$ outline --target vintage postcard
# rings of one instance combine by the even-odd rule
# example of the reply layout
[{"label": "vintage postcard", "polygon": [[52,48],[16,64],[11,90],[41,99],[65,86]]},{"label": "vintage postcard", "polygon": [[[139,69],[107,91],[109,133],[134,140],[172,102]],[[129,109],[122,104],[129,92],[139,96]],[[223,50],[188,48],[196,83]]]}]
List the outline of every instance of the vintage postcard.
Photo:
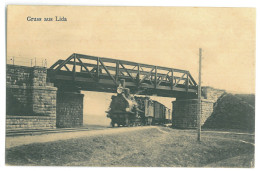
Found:
[{"label": "vintage postcard", "polygon": [[255,168],[255,87],[256,9],[252,8],[173,7],[116,7],[7,5],[6,103],[6,131],[5,162],[6,166],[72,166],[127,167],[162,167]]}]

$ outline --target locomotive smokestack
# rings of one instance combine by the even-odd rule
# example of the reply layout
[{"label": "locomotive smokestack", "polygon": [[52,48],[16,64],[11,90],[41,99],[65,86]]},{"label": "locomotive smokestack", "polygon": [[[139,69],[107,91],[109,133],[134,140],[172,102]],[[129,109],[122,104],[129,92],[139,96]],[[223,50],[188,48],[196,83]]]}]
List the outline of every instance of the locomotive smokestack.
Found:
[{"label": "locomotive smokestack", "polygon": [[123,88],[125,88],[125,79],[121,79],[120,82]]}]

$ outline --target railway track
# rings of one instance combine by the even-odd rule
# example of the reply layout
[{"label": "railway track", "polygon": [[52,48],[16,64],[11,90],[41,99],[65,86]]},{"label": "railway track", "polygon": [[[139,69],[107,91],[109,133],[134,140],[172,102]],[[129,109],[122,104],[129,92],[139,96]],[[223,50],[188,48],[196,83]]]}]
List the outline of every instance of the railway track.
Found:
[{"label": "railway track", "polygon": [[123,133],[139,130],[148,129],[154,128],[156,126],[144,126],[140,127],[127,127],[113,128],[109,127],[105,128],[105,127],[100,128],[84,129],[61,129],[57,131],[51,131],[43,130],[45,131],[34,132],[34,134],[30,134],[30,131],[26,134],[19,134],[17,135],[13,134],[13,136],[7,136],[6,139],[6,148],[10,148],[13,147],[18,146],[35,143],[42,143],[51,142],[55,141],[72,139],[84,137],[88,137],[95,136],[112,134]]},{"label": "railway track", "polygon": [[26,129],[6,130],[6,137],[23,136],[32,135],[30,136],[37,135],[50,134],[57,133],[74,132],[82,131],[99,130],[106,129],[110,127],[98,126],[83,126],[85,127],[73,128],[65,128],[47,129]]}]

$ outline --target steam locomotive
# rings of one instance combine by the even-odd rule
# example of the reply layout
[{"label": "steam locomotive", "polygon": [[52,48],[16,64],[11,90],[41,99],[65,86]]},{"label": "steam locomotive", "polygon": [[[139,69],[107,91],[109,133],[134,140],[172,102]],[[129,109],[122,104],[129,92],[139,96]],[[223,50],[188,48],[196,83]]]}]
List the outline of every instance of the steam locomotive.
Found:
[{"label": "steam locomotive", "polygon": [[164,105],[160,103],[157,101],[153,100],[148,97],[132,96],[129,89],[124,87],[120,84],[117,90],[117,95],[113,95],[111,98],[112,100],[110,104],[109,109],[107,112],[107,117],[111,119],[111,124],[113,128],[116,124],[119,128],[119,126],[129,126],[152,125],[159,125],[167,123],[171,123],[171,110]]}]

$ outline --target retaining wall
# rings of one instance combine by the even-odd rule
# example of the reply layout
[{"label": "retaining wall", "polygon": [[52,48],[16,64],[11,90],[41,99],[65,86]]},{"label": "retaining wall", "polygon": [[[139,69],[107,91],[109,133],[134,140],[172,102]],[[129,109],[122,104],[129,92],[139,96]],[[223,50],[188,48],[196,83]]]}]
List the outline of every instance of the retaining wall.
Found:
[{"label": "retaining wall", "polygon": [[6,123],[6,129],[25,128],[33,129],[36,128],[56,128],[56,100],[57,88],[51,83],[46,82],[47,73],[47,69],[43,67],[28,67],[13,65],[7,65],[7,71],[6,75],[7,77],[6,82],[7,90]]},{"label": "retaining wall", "polygon": [[27,128],[28,129],[38,129],[51,128],[55,128],[56,126],[56,119],[55,117],[43,116],[13,116],[7,115],[6,120],[6,128],[9,129],[19,129],[19,128],[23,129]]}]

